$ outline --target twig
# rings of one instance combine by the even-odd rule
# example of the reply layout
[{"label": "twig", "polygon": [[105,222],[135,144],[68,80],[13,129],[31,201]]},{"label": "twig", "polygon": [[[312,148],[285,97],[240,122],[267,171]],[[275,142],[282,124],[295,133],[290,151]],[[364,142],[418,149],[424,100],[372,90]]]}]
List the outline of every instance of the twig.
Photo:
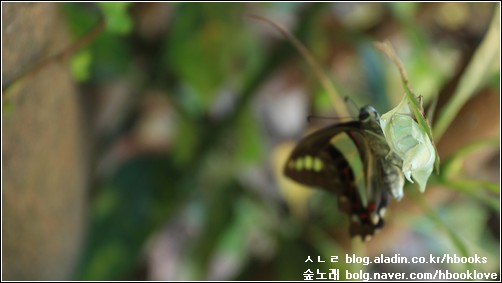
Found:
[{"label": "twig", "polygon": [[330,97],[332,101],[333,106],[338,115],[343,116],[347,116],[349,115],[346,109],[343,105],[346,105],[341,101],[341,97],[336,90],[331,82],[329,78],[306,47],[294,36],[285,28],[281,25],[273,21],[261,16],[252,14],[247,14],[244,16],[262,21],[276,28],[283,36],[287,38],[304,58],[310,66]]},{"label": "twig", "polygon": [[60,52],[49,57],[41,60],[26,71],[2,86],[2,91],[5,92],[13,85],[36,73],[48,65],[54,62],[61,62],[66,60],[77,51],[83,47],[87,45],[98,35],[104,30],[105,22],[102,18],[96,25],[83,36],[78,39],[70,45]]},{"label": "twig", "polygon": [[397,56],[395,52],[392,47],[388,41],[384,41],[386,42],[376,42],[374,43],[374,47],[379,50],[383,53],[395,64],[399,71],[406,88],[413,94],[415,94],[414,93],[409,83],[409,81],[405,70],[400,60]]}]

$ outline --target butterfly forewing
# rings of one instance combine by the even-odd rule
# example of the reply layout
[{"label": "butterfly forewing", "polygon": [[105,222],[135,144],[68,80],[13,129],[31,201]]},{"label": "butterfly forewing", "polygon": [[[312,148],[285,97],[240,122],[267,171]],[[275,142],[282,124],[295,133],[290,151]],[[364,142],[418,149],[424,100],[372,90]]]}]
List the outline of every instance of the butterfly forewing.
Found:
[{"label": "butterfly forewing", "polygon": [[319,187],[328,190],[332,190],[332,187],[340,182],[339,177],[343,169],[345,169],[345,162],[343,154],[339,154],[332,151],[333,146],[331,140],[338,135],[348,130],[357,128],[358,122],[351,122],[329,127],[318,131],[304,138],[298,145],[291,154],[285,166],[284,172],[286,176],[300,183],[310,186]]}]

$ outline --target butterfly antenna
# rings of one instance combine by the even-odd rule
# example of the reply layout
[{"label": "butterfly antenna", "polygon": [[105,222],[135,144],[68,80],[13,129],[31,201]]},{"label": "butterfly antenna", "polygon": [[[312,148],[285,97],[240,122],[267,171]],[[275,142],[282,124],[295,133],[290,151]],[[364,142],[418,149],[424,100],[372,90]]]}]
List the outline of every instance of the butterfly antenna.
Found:
[{"label": "butterfly antenna", "polygon": [[322,116],[314,115],[311,115],[307,116],[307,121],[309,124],[312,120],[313,119],[319,119],[336,120],[341,120],[343,119],[352,120],[356,118],[352,117],[334,117]]},{"label": "butterfly antenna", "polygon": [[360,109],[357,105],[350,97],[346,96],[344,98],[345,103],[348,104],[349,104],[355,108],[357,114],[360,110]]}]

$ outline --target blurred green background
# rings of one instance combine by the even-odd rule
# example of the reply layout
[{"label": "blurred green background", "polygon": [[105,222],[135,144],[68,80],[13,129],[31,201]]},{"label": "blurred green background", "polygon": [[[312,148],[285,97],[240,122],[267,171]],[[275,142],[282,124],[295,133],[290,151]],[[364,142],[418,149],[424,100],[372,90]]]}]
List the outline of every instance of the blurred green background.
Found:
[{"label": "blurred green background", "polygon": [[[89,163],[88,188],[83,200],[86,207],[83,238],[75,270],[69,279],[100,280],[302,280],[306,269],[328,272],[330,268],[375,272],[433,272],[438,269],[460,272],[468,269],[500,273],[500,94],[500,12],[496,3],[66,3],[56,5],[72,43],[79,42],[91,29],[99,30],[84,47],[73,49],[66,62],[79,94]],[[348,96],[359,106],[371,104],[383,114],[396,106],[405,93],[394,65],[371,46],[374,41],[390,40],[403,63],[414,91],[423,96],[426,108],[436,100],[437,106],[432,123],[442,164],[439,176],[434,174],[424,195],[418,194],[416,185],[407,183],[402,202],[393,201],[387,213],[385,228],[368,243],[348,237],[348,219],[338,211],[335,196],[303,187],[285,179],[281,172],[286,155],[304,134],[331,121],[305,121],[309,114],[337,117],[327,94],[312,70],[292,44],[270,25],[245,16],[259,15],[282,25],[307,47],[328,76],[342,97]],[[461,256],[487,256],[487,264],[345,264],[345,254],[360,255],[440,256],[445,253]],[[3,94],[3,115],[15,115],[16,109]],[[306,263],[307,256],[324,258],[325,263]],[[336,254],[343,260],[330,264],[329,258]],[[352,117],[357,117],[357,111],[349,106]]]}]

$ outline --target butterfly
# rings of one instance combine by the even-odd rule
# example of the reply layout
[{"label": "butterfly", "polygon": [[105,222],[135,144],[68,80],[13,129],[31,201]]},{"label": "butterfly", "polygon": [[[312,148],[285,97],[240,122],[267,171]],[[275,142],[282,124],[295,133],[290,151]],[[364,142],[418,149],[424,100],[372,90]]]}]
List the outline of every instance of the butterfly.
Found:
[{"label": "butterfly", "polygon": [[[351,237],[358,235],[365,241],[369,240],[375,233],[384,226],[384,214],[391,197],[399,200],[403,194],[404,179],[402,171],[402,161],[396,154],[391,151],[380,126],[380,116],[376,109],[369,105],[360,109],[358,120],[333,125],[319,130],[303,138],[294,149],[287,161],[284,168],[284,174],[291,179],[302,184],[323,189],[337,195],[339,209],[348,215],[350,220],[349,232]],[[356,175],[363,176],[356,179]]]}]

